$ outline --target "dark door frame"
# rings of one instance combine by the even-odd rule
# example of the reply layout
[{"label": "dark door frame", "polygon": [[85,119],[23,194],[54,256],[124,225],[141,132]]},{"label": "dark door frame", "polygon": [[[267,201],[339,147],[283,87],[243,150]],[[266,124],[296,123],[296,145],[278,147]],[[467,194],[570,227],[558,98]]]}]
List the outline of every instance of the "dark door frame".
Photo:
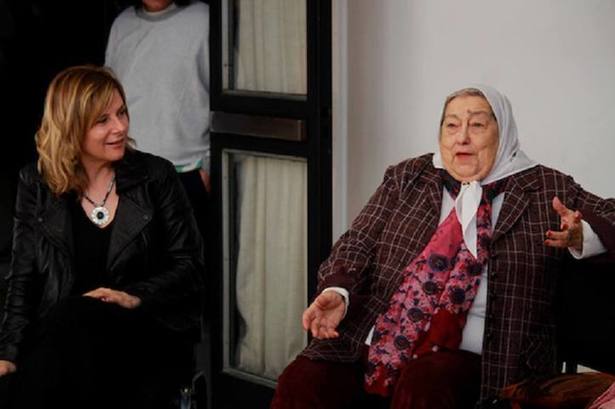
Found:
[{"label": "dark door frame", "polygon": [[[210,303],[213,313],[211,317],[212,367],[212,389],[213,407],[234,409],[267,407],[274,390],[223,373],[222,316],[223,273],[222,254],[222,155],[224,150],[235,149],[301,157],[307,159],[308,185],[308,298],[314,294],[316,287],[316,273],[319,265],[330,252],[332,232],[332,139],[331,38],[331,0],[306,0],[307,16],[307,99],[296,99],[241,95],[223,92],[222,0],[210,0],[210,10],[211,106],[214,113],[218,112],[300,120],[305,124],[306,138],[300,142],[232,134],[211,131],[211,173],[213,205],[213,215],[216,227],[214,244],[216,257],[212,262]],[[233,391],[233,396],[225,395],[223,391]]]}]

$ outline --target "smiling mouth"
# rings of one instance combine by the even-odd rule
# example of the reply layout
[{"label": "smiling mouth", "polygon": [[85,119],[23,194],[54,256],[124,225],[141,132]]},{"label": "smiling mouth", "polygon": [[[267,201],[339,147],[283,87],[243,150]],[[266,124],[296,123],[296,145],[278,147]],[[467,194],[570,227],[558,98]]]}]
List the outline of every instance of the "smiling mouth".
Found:
[{"label": "smiling mouth", "polygon": [[112,142],[108,142],[105,144],[110,145],[119,145],[124,143],[124,139],[122,139]]}]

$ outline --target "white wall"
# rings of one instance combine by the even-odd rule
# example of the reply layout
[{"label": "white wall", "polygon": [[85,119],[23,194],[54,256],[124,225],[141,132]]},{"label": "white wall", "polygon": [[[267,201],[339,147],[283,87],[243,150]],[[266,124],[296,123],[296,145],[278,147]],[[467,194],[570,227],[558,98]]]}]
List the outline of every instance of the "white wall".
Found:
[{"label": "white wall", "polygon": [[521,0],[509,1],[479,0],[454,1],[434,0],[334,0],[334,7],[334,57],[339,65],[334,73],[334,116],[338,116],[334,130],[334,168],[341,169],[335,176],[334,239],[350,223],[380,182],[386,166],[406,158],[433,151],[437,146],[437,124],[444,97],[451,91],[475,82],[490,84],[506,94],[512,103],[520,133],[521,144],[526,153],[540,162],[570,174],[586,188],[602,196],[615,196],[615,0]]},{"label": "white wall", "polygon": [[334,114],[332,120],[332,152],[333,156],[332,171],[333,209],[332,213],[333,231],[333,241],[347,228],[346,222],[347,218],[347,142],[348,108],[347,99],[348,93],[347,56],[348,52],[347,41],[347,0],[333,0],[332,5],[332,46],[333,50],[332,61],[332,75],[333,79],[332,100]]}]

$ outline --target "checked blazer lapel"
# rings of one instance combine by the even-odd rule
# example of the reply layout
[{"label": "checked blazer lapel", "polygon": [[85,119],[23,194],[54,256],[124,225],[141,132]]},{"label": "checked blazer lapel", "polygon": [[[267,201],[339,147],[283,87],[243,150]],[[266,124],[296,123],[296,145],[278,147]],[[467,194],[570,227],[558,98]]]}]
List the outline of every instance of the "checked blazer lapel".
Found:
[{"label": "checked blazer lapel", "polygon": [[529,206],[530,202],[529,192],[536,190],[539,186],[534,167],[524,172],[509,177],[509,181],[505,189],[505,194],[503,204],[494,231],[492,241],[495,242],[503,235],[509,231]]},{"label": "checked blazer lapel", "polygon": [[[428,211],[430,216],[439,219],[442,203],[443,186],[442,183],[441,178],[438,172],[427,172],[421,176],[421,182],[425,183],[425,195],[426,203],[429,207]],[[432,236],[429,236],[422,241],[430,240]]]},{"label": "checked blazer lapel", "polygon": [[[424,248],[432,237],[437,228],[442,204],[442,184],[439,172],[429,165],[421,173],[416,179],[412,179],[407,182],[407,189],[403,189],[402,198],[403,206],[396,210],[394,217],[395,223],[383,237],[383,241],[392,243],[392,248],[396,249],[394,257],[387,261],[387,266],[392,267],[396,273],[402,271]],[[403,278],[402,274],[395,274],[388,289],[392,292],[398,288]]]}]

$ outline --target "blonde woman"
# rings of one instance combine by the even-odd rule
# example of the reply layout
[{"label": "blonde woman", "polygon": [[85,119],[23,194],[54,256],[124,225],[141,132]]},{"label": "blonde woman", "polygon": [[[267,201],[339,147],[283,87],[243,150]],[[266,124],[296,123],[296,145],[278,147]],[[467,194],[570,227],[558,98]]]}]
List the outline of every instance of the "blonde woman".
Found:
[{"label": "blonde woman", "polygon": [[134,150],[128,135],[129,121],[124,92],[120,83],[108,69],[89,66],[67,68],[56,76],[48,89],[42,123],[36,135],[38,163],[21,171],[17,196],[13,258],[9,273],[7,302],[3,309],[0,331],[0,382],[12,381],[14,408],[79,407],[161,407],[174,382],[173,366],[190,352],[189,344],[198,324],[204,269],[201,240],[188,202],[171,163],[158,157]]}]

